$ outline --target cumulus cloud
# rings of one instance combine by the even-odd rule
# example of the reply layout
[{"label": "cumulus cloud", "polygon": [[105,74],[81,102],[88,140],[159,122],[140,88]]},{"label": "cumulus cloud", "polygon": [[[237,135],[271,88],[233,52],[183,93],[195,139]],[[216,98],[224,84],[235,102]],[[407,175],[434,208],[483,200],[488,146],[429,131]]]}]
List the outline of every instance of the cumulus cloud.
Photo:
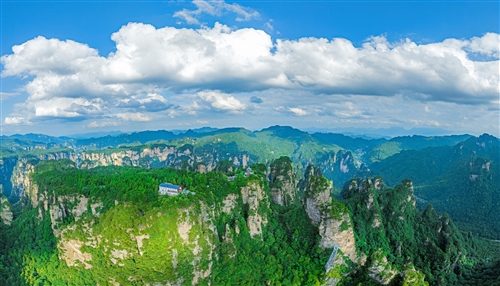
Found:
[{"label": "cumulus cloud", "polygon": [[196,94],[203,104],[208,105],[216,110],[232,112],[237,112],[242,111],[246,109],[246,105],[245,105],[231,95],[223,93],[219,91],[203,91]]},{"label": "cumulus cloud", "polygon": [[468,51],[474,52],[498,59],[500,56],[500,35],[493,33],[487,33],[482,37],[473,37],[467,45]]},{"label": "cumulus cloud", "polygon": [[25,119],[27,118],[21,117],[6,117],[4,121],[4,124],[9,125],[13,125],[26,124],[30,123]]},{"label": "cumulus cloud", "polygon": [[303,116],[307,115],[307,112],[300,108],[292,107],[294,108],[289,108],[289,111],[293,113],[294,115],[299,116]]},{"label": "cumulus cloud", "polygon": [[163,111],[169,109],[173,107],[173,105],[169,103],[167,99],[166,99],[161,95],[154,93],[150,93],[145,96],[131,96],[130,98],[126,98],[119,101],[116,107],[122,108],[126,108],[134,110],[139,110],[145,112],[154,112]]},{"label": "cumulus cloud", "polygon": [[174,12],[174,17],[179,18],[190,24],[200,25],[201,24],[198,19],[202,14],[208,14],[212,16],[220,16],[228,12],[232,13],[237,14],[236,21],[246,21],[257,18],[260,16],[258,12],[250,8],[242,6],[236,3],[232,4],[225,3],[225,1],[212,1],[199,0],[191,2],[196,6],[196,10],[192,10],[184,9],[175,13]]},{"label": "cumulus cloud", "polygon": [[[49,117],[71,120],[94,120],[111,116],[124,119],[126,113],[136,120],[156,118],[153,114],[162,111],[174,118],[183,111],[192,112],[203,109],[235,113],[250,109],[237,98],[238,93],[280,90],[275,96],[283,96],[291,92],[299,94],[296,101],[324,101],[327,95],[369,95],[374,98],[398,96],[423,102],[427,101],[489,106],[497,102],[500,90],[499,67],[499,34],[491,33],[469,39],[451,39],[429,44],[418,44],[408,39],[392,43],[382,36],[369,38],[361,47],[356,47],[347,39],[302,38],[294,40],[278,39],[274,42],[265,31],[249,28],[235,30],[216,22],[213,28],[179,29],[172,27],[156,28],[148,24],[128,23],[110,37],[116,44],[116,52],[103,57],[94,49],[83,43],[38,37],[13,47],[12,53],[1,57],[3,66],[2,77],[13,76],[27,77],[27,83],[22,89],[29,94],[27,101],[15,107],[8,122],[16,122],[13,118],[25,118],[24,122],[35,122]],[[196,1],[198,9],[215,13],[239,10],[223,2]],[[172,95],[194,93],[195,104],[190,107],[172,100]],[[488,61],[475,61],[472,53],[488,56]],[[292,111],[293,106],[288,106],[283,110],[300,115],[300,110]],[[250,103],[259,103],[260,97],[250,97]],[[303,98],[297,91],[303,91],[308,96]],[[142,118],[130,114],[145,113]]]}]

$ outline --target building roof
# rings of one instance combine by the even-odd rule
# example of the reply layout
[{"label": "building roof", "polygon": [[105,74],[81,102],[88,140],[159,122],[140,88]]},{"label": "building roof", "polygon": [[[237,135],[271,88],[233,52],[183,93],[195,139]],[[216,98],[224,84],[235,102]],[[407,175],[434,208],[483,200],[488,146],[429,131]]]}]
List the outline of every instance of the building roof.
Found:
[{"label": "building roof", "polygon": [[162,183],[158,186],[162,187],[173,188],[177,189],[181,187],[180,186],[168,183]]}]

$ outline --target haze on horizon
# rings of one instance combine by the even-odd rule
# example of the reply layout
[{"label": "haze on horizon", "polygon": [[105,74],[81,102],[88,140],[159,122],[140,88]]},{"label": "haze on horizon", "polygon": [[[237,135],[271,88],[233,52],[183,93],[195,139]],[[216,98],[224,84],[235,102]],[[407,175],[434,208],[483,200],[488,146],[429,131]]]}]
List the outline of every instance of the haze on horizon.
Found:
[{"label": "haze on horizon", "polygon": [[190,129],[208,126],[219,128],[239,126],[253,131],[275,125],[291,126],[303,130],[402,130],[416,130],[424,135],[489,133],[499,138],[500,110],[500,50],[498,2],[345,3],[341,2],[309,3],[243,3],[204,1],[162,3],[154,2],[97,3],[93,2],[35,2],[6,2],[2,4],[1,101],[2,134],[35,133],[58,135],[116,130],[124,131]]}]

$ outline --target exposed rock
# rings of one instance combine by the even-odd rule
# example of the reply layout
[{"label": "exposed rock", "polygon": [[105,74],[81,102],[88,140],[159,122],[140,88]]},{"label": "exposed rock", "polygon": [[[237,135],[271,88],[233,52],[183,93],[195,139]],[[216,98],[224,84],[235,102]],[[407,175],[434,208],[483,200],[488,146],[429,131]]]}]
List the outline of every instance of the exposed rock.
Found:
[{"label": "exposed rock", "polygon": [[351,261],[357,261],[354,233],[352,225],[349,214],[345,212],[340,219],[331,217],[322,219],[322,220],[319,226],[319,231],[321,236],[320,247],[323,248],[332,248],[336,245],[338,245],[343,254],[347,256]]},{"label": "exposed rock", "polygon": [[185,216],[184,220],[183,221],[179,221],[177,226],[177,230],[180,236],[184,241],[186,243],[190,242],[189,241],[189,233],[192,227],[189,214],[187,210],[184,210]]},{"label": "exposed rock", "polygon": [[207,172],[207,166],[204,164],[199,164],[198,167],[198,172],[203,174]]},{"label": "exposed rock", "polygon": [[88,198],[87,198],[83,196],[79,196],[75,198],[78,202],[74,208],[72,209],[71,210],[71,214],[72,213],[75,219],[75,221],[78,221],[82,214],[86,212],[87,212],[87,210]]},{"label": "exposed rock", "polygon": [[13,198],[20,198],[25,192],[25,191],[29,190],[29,186],[31,185],[31,181],[30,174],[34,173],[34,166],[32,163],[32,161],[24,158],[18,160],[13,170],[11,179],[12,187],[10,197]]},{"label": "exposed rock", "polygon": [[226,196],[223,201],[222,211],[227,214],[231,213],[236,205],[237,194],[230,194]]},{"label": "exposed rock", "polygon": [[60,255],[60,259],[64,260],[69,267],[73,266],[77,266],[77,261],[82,263],[86,269],[92,268],[92,265],[88,263],[92,260],[91,254],[82,252],[80,249],[84,244],[81,241],[73,239],[69,240],[62,239],[58,245]]},{"label": "exposed rock", "polygon": [[97,216],[97,218],[100,214],[99,210],[98,209],[103,207],[103,203],[102,202],[98,202],[90,205],[92,214],[93,216]]},{"label": "exposed rock", "polygon": [[309,217],[314,225],[318,226],[321,220],[324,215],[323,210],[329,206],[332,202],[331,190],[333,186],[331,182],[326,180],[322,175],[320,169],[309,166],[306,171],[304,182],[302,184],[305,189],[306,195],[305,205],[306,211]]},{"label": "exposed rock", "polygon": [[269,202],[265,193],[262,187],[256,182],[252,182],[249,186],[242,187],[241,191],[243,203],[249,205],[249,212],[247,220],[247,225],[249,229],[249,232],[252,237],[262,234],[262,226],[267,224],[267,217],[262,215],[262,209],[269,209]]},{"label": "exposed rock", "polygon": [[0,218],[4,224],[9,225],[11,225],[11,223],[13,219],[13,215],[10,204],[7,199],[8,198],[2,197],[0,199]]},{"label": "exposed rock", "polygon": [[368,269],[369,273],[368,275],[375,280],[380,283],[384,285],[390,284],[388,283],[394,278],[397,273],[396,269],[392,269],[390,262],[388,262],[387,257],[383,255],[381,250],[379,250],[372,255],[372,264]]},{"label": "exposed rock", "polygon": [[287,157],[281,157],[274,161],[270,166],[269,182],[270,184],[270,193],[274,202],[282,206],[287,206],[292,204],[295,202],[297,195],[297,181],[295,177],[292,166],[292,161]]}]

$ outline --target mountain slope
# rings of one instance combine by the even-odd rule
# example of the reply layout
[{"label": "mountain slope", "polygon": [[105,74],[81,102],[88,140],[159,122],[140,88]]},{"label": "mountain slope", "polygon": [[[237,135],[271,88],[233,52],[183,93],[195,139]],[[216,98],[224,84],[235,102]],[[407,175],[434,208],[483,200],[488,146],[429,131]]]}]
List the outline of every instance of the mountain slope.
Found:
[{"label": "mountain slope", "polygon": [[372,173],[384,177],[388,184],[392,185],[399,180],[411,178],[415,184],[415,192],[422,202],[432,203],[440,211],[445,211],[449,213],[459,227],[466,231],[472,231],[483,236],[495,239],[500,239],[500,144],[497,138],[487,135],[483,135],[479,137],[473,137],[452,147],[431,147],[420,150],[405,151],[370,166]]}]

